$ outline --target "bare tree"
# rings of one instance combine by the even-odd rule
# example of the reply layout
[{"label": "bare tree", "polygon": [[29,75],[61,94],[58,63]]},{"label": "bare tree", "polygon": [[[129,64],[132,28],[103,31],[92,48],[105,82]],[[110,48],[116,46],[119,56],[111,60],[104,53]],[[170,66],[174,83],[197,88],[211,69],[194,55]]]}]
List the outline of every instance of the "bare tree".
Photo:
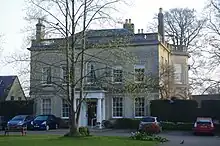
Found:
[{"label": "bare tree", "polygon": [[[32,44],[29,50],[31,50],[31,60],[26,56],[21,56],[13,57],[14,61],[30,61],[30,71],[23,71],[31,74],[30,94],[35,95],[42,96],[42,92],[49,92],[44,89],[47,87],[56,92],[50,93],[57,96],[58,96],[67,102],[70,108],[70,113],[69,117],[70,121],[70,130],[68,135],[73,136],[78,135],[78,123],[81,104],[86,98],[86,92],[82,91],[86,88],[100,88],[114,92],[121,88],[122,93],[133,93],[128,86],[126,88],[118,86],[116,88],[112,81],[113,78],[120,78],[120,76],[113,75],[111,70],[116,65],[123,66],[123,81],[126,85],[133,83],[132,77],[134,73],[129,71],[129,66],[135,62],[136,58],[132,54],[127,51],[129,41],[133,36],[129,34],[122,36],[112,33],[110,40],[101,39],[109,36],[108,32],[104,30],[98,31],[89,29],[93,23],[97,22],[104,23],[115,20],[111,17],[111,11],[115,11],[115,5],[123,1],[119,0],[107,0],[103,1],[97,0],[83,0],[79,1],[57,0],[31,0],[27,20],[31,22],[38,19],[38,24],[46,30],[37,34],[35,40],[32,40]],[[65,65],[63,70],[65,77],[60,77],[60,75],[55,73],[53,75],[51,68],[56,71],[59,70],[61,65]],[[45,65],[51,67],[43,72],[50,75],[45,78],[41,79],[41,67]],[[142,86],[135,89],[145,88],[141,92],[149,93],[150,89],[146,87],[150,86],[150,82],[147,82],[148,86]],[[80,97],[76,98],[76,90],[80,90]],[[88,64],[90,64],[90,71],[84,71]],[[92,35],[100,38],[95,40],[90,39]],[[87,80],[91,81],[91,84],[85,84]],[[48,39],[41,37],[47,35]],[[144,79],[149,80],[147,75]],[[55,37],[50,39],[50,35]],[[49,82],[49,86],[44,83]],[[64,87],[63,83],[67,84]],[[42,85],[44,88],[42,91]]]}]

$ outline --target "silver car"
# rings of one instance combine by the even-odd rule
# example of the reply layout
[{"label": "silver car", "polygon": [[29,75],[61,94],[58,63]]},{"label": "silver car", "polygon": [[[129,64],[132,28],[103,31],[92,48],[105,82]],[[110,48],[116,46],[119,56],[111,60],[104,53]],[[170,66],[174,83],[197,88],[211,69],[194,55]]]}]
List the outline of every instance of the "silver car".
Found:
[{"label": "silver car", "polygon": [[143,130],[144,126],[150,124],[155,124],[159,126],[160,128],[160,133],[162,130],[162,128],[160,123],[158,117],[148,116],[143,118],[142,118],[139,124],[139,128],[138,129],[139,131]]}]

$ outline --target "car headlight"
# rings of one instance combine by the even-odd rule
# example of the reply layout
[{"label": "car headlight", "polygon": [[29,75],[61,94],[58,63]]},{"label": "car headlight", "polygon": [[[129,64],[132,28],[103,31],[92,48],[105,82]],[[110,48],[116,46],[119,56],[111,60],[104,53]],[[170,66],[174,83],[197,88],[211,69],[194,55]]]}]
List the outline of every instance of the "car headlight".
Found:
[{"label": "car headlight", "polygon": [[21,121],[17,124],[19,125],[23,125],[23,122]]},{"label": "car headlight", "polygon": [[31,121],[31,125],[33,125],[33,121]]},{"label": "car headlight", "polygon": [[42,125],[46,125],[46,121],[45,120],[42,124]]}]

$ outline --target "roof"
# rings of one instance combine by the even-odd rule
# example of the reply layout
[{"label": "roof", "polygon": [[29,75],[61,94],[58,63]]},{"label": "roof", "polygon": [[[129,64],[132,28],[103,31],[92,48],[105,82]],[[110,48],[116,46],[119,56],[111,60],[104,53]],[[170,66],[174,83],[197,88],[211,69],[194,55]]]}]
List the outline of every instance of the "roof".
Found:
[{"label": "roof", "polygon": [[18,77],[16,76],[0,76],[0,100],[5,100],[5,99],[7,96],[8,92],[9,92],[11,87],[14,82],[14,80]]},{"label": "roof", "polygon": [[[117,45],[121,43],[122,44],[133,44],[140,45],[151,44],[155,44],[159,43],[158,37],[158,33],[150,33],[140,34],[136,34],[128,30],[123,28],[118,28],[120,29],[106,29],[92,30],[88,30],[86,31],[86,35],[87,39],[86,40],[88,45],[105,45],[111,43],[116,43]],[[28,48],[30,51],[32,47],[40,49],[41,48],[48,48],[46,49],[52,48],[50,49],[57,48],[56,45],[60,45],[57,41],[56,43],[56,39],[51,39],[47,40],[47,39],[37,43],[32,43],[32,44],[31,48]],[[80,44],[81,42],[81,33],[83,32],[80,32],[76,34],[76,38],[78,38],[78,41],[75,41]],[[61,37],[59,40],[62,39]]]}]

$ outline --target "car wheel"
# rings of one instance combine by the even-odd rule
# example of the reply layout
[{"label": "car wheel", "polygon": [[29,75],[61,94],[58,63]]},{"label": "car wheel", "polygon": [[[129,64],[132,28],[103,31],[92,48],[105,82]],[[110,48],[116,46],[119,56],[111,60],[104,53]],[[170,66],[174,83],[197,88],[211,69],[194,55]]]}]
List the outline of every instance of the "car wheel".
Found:
[{"label": "car wheel", "polygon": [[55,127],[55,129],[58,129],[58,124],[56,124]]},{"label": "car wheel", "polygon": [[47,132],[50,128],[49,125],[46,125],[46,130]]}]

